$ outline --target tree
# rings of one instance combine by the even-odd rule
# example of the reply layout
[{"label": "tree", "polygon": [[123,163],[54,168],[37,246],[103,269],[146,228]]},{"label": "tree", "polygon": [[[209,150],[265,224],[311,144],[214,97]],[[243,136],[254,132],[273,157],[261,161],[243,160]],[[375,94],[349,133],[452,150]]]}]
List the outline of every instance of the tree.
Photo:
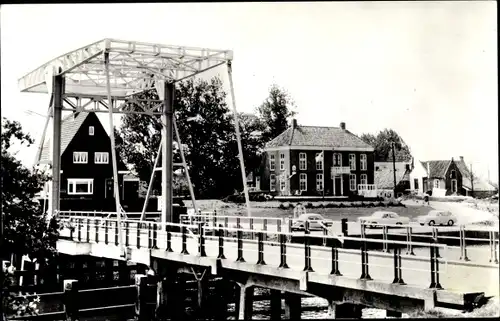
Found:
[{"label": "tree", "polygon": [[[10,152],[10,148],[16,141],[25,146],[31,145],[34,141],[29,135],[24,133],[19,122],[2,118],[1,144],[2,148],[1,155],[2,211],[2,224],[1,257],[8,260],[11,254],[20,257],[27,254],[30,259],[46,265],[56,254],[56,241],[58,237],[58,222],[53,218],[47,223],[47,219],[39,202],[35,200],[36,194],[41,191],[49,177],[37,170],[30,170],[22,165]],[[13,293],[3,293],[2,301],[7,313],[30,313],[36,311],[36,306],[23,298],[15,298]],[[13,274],[3,270],[2,288],[6,287],[13,282]]]},{"label": "tree", "polygon": [[294,102],[288,93],[283,89],[274,84],[270,88],[269,95],[261,105],[257,109],[257,115],[263,123],[265,127],[262,133],[262,141],[265,143],[273,139],[288,128],[289,118],[293,117],[296,113],[296,112],[292,110],[294,107]]},{"label": "tree", "polygon": [[[174,111],[177,124],[196,197],[218,197],[231,193],[237,184],[241,184],[241,176],[239,171],[238,152],[234,131],[233,118],[225,102],[226,95],[219,78],[213,78],[209,81],[191,79],[177,84],[174,102]],[[146,115],[126,114],[123,118],[122,125],[117,132],[117,150],[126,163],[131,164],[142,180],[149,181],[153,164],[161,138],[161,127],[160,118]],[[138,98],[149,98],[158,99],[156,92],[152,90],[138,95]],[[178,147],[174,152],[174,162],[181,162]],[[155,191],[160,191],[161,179],[156,179],[154,186]],[[134,109],[141,106],[132,105],[128,107]]]},{"label": "tree", "polygon": [[409,161],[412,157],[409,147],[399,135],[396,131],[386,128],[378,133],[376,136],[372,134],[362,134],[360,137],[362,140],[374,147],[375,151],[375,161],[393,161],[392,152],[392,144],[394,144],[395,154],[396,161]]}]

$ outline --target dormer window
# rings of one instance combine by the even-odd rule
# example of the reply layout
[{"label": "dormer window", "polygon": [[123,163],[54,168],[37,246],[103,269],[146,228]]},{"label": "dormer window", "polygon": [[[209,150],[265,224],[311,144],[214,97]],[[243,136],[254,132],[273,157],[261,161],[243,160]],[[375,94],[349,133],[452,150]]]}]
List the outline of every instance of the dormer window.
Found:
[{"label": "dormer window", "polygon": [[94,136],[94,126],[89,126],[89,136]]},{"label": "dormer window", "polygon": [[73,163],[78,164],[87,164],[88,162],[88,153],[86,152],[73,152]]}]

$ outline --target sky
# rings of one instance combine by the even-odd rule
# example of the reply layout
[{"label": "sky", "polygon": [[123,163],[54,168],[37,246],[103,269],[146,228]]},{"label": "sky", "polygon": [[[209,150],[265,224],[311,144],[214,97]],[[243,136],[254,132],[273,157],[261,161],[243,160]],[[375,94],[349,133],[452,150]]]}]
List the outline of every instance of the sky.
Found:
[{"label": "sky", "polygon": [[[0,6],[1,76],[1,112],[3,117],[20,121],[24,129],[40,140],[44,125],[43,116],[25,114],[27,109],[46,115],[49,95],[18,92],[17,79],[53,58],[96,41],[107,38],[234,50],[233,73],[236,106],[239,111],[252,112],[267,97],[270,86],[274,83],[287,90],[294,101],[299,125],[336,126],[345,121],[348,130],[356,134],[375,133],[386,128],[393,128],[403,137],[417,160],[445,159],[461,156],[485,179],[489,172],[492,180],[498,182],[498,114],[497,15],[496,1],[396,2],[363,2],[199,3],[4,5]],[[20,149],[17,155],[30,167],[36,153],[36,145]],[[226,67],[221,67],[204,76],[220,75],[227,89],[228,80]]]}]

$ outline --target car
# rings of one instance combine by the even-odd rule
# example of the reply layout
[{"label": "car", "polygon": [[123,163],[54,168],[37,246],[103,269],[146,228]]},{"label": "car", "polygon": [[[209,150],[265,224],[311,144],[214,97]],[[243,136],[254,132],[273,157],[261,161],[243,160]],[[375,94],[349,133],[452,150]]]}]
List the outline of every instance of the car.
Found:
[{"label": "car", "polygon": [[427,215],[419,216],[417,219],[418,223],[423,226],[423,225],[427,225],[431,226],[436,225],[445,225],[452,226],[457,222],[457,218],[451,212],[447,211],[435,210],[430,210]]},{"label": "car", "polygon": [[301,214],[298,218],[293,220],[291,230],[292,232],[297,231],[305,231],[305,222],[308,221],[309,223],[309,230],[324,230],[325,227],[329,227],[333,225],[333,222],[325,219],[322,215],[313,213],[308,213],[304,214]]},{"label": "car", "polygon": [[382,211],[375,211],[371,216],[359,217],[358,221],[367,225],[373,228],[377,226],[377,224],[398,225],[409,224],[410,220],[409,218],[399,216],[396,212]]}]

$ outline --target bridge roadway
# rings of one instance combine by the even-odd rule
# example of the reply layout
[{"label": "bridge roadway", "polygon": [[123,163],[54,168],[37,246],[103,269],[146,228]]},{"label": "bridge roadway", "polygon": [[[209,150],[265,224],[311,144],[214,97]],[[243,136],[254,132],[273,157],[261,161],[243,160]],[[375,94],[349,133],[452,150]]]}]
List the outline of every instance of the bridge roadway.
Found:
[{"label": "bridge roadway", "polygon": [[[373,280],[361,280],[362,267],[361,250],[338,248],[338,269],[342,276],[332,276],[332,247],[310,246],[311,267],[313,271],[303,272],[306,263],[305,254],[305,245],[286,243],[286,261],[289,269],[279,268],[281,256],[280,245],[278,241],[264,241],[262,251],[265,264],[256,264],[259,258],[257,240],[242,239],[242,252],[245,262],[237,262],[238,253],[237,240],[234,236],[224,238],[223,251],[226,259],[217,259],[219,252],[219,238],[215,236],[205,235],[205,247],[206,257],[199,257],[199,235],[186,233],[186,248],[189,254],[182,254],[182,234],[171,232],[171,247],[174,252],[166,252],[167,242],[166,232],[158,231],[156,236],[158,249],[147,248],[153,241],[149,239],[155,234],[151,230],[140,229],[140,249],[137,248],[137,222],[129,222],[128,234],[123,230],[123,240],[128,239],[129,260],[151,266],[151,258],[159,258],[191,265],[206,266],[211,268],[212,274],[216,275],[221,269],[243,272],[250,276],[255,284],[272,288],[272,284],[279,284],[278,289],[286,288],[293,292],[311,294],[311,285],[333,286],[345,288],[352,291],[350,299],[355,295],[358,301],[369,302],[372,307],[387,308],[389,299],[379,299],[367,298],[367,293],[400,297],[400,303],[389,308],[403,312],[414,307],[414,302],[406,306],[402,303],[404,298],[420,301],[425,309],[429,309],[438,304],[449,303],[462,305],[477,293],[483,292],[487,295],[498,295],[499,289],[498,265],[487,263],[474,263],[449,260],[445,245],[439,250],[442,258],[438,260],[439,272],[439,282],[443,290],[430,289],[431,279],[430,247],[415,249],[415,256],[406,255],[401,251],[401,275],[406,285],[392,284],[395,276],[394,254],[377,251],[368,251],[368,272]],[[98,225],[98,242],[96,242],[96,227],[90,223],[88,233],[86,223],[83,218],[80,227],[81,242],[75,242],[78,238],[78,228],[72,233],[66,228],[61,232],[61,236],[69,238],[72,234],[72,240],[59,240],[58,251],[68,254],[90,255],[124,260],[120,256],[120,249],[115,244],[115,220],[109,220],[108,245],[104,244],[104,229],[102,225]],[[259,283],[259,276],[271,278],[272,282]],[[272,239],[276,232],[267,232],[268,238]],[[377,240],[364,239],[368,242],[381,242]]]}]

